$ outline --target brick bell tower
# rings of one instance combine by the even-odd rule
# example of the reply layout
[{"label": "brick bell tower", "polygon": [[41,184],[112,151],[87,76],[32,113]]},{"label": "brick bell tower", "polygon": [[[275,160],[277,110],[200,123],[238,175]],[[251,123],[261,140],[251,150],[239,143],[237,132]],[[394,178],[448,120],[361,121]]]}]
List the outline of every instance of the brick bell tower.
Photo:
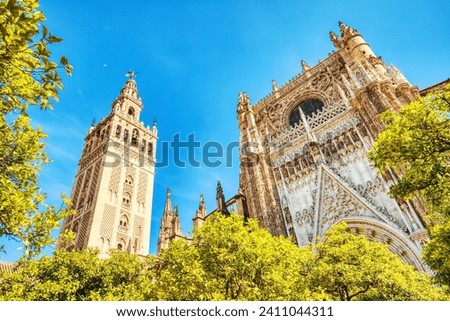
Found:
[{"label": "brick bell tower", "polygon": [[152,128],[144,126],[139,117],[144,107],[137,90],[134,72],[127,72],[128,79],[111,106],[111,112],[96,125],[92,125],[87,134],[70,198],[77,213],[63,221],[62,231],[69,230],[73,231],[76,236],[73,244],[62,244],[58,246],[70,249],[83,249],[93,247],[99,248],[101,257],[107,257],[110,249],[117,249],[140,255],[148,255],[155,166],[157,134],[156,123]]}]

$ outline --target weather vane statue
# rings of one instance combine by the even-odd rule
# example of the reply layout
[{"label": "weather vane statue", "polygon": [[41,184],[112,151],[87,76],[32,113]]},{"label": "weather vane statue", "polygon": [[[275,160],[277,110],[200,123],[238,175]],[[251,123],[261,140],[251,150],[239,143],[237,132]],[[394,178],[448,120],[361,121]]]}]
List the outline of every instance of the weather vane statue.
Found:
[{"label": "weather vane statue", "polygon": [[129,70],[131,71],[129,71],[124,75],[127,77],[131,80],[134,80],[137,74],[137,72],[133,71]]}]

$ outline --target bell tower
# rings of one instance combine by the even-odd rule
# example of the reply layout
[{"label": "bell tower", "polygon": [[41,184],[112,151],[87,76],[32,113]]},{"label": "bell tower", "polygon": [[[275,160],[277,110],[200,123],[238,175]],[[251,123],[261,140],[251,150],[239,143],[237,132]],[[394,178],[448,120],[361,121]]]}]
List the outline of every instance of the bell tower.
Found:
[{"label": "bell tower", "polygon": [[110,249],[117,249],[140,255],[148,255],[155,165],[157,134],[156,124],[151,128],[143,124],[139,117],[143,107],[142,102],[137,90],[134,72],[127,72],[128,78],[118,97],[114,101],[111,106],[111,112],[97,124],[93,124],[87,134],[70,198],[77,213],[63,221],[62,231],[69,230],[73,231],[76,236],[73,244],[59,244],[69,249],[83,249],[93,247],[99,248],[101,257],[107,257]]}]

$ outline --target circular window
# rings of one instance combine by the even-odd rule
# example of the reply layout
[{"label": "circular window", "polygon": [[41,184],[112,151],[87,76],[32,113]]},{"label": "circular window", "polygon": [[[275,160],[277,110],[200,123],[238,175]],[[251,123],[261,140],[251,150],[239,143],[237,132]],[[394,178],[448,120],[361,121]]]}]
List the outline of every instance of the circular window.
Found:
[{"label": "circular window", "polygon": [[296,107],[291,113],[289,118],[289,122],[291,126],[291,127],[295,127],[300,121],[300,113],[298,107]]},{"label": "circular window", "polygon": [[308,99],[300,103],[297,107],[293,109],[289,117],[289,122],[291,127],[295,127],[300,121],[301,117],[300,112],[300,108],[303,113],[305,117],[306,118],[311,117],[313,113],[317,113],[323,109],[324,105],[322,101],[314,98],[315,99]]}]

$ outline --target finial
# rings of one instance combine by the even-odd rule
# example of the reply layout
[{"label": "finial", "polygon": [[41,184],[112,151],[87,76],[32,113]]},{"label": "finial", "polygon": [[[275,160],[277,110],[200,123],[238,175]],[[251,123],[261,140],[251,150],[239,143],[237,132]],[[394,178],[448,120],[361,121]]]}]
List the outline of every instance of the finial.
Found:
[{"label": "finial", "polygon": [[153,120],[153,127],[156,127],[157,121],[156,116]]},{"label": "finial", "polygon": [[92,120],[91,125],[91,127],[95,127],[96,123],[96,119],[95,116]]},{"label": "finial", "polygon": [[251,105],[250,102],[247,92],[242,92],[244,93],[239,92],[238,97],[238,111],[245,111],[249,110]]},{"label": "finial", "polygon": [[330,35],[330,39],[335,47],[338,49],[342,48],[341,41],[336,34],[332,31],[328,34]]},{"label": "finial", "polygon": [[169,195],[170,195],[171,191],[170,185],[169,187],[168,185],[166,194]]},{"label": "finial", "polygon": [[272,80],[272,87],[274,92],[276,92],[280,89],[279,88],[275,80]]},{"label": "finial", "polygon": [[342,22],[340,21],[338,21],[338,23],[341,33],[341,37],[352,36],[356,34],[357,32],[356,30],[348,26]]},{"label": "finial", "polygon": [[301,60],[302,71],[305,72],[310,69],[309,65],[307,65],[307,63],[303,60]]},{"label": "finial", "polygon": [[126,78],[127,76],[129,80],[134,80],[137,74],[137,72],[131,70],[129,71],[125,74]]}]

